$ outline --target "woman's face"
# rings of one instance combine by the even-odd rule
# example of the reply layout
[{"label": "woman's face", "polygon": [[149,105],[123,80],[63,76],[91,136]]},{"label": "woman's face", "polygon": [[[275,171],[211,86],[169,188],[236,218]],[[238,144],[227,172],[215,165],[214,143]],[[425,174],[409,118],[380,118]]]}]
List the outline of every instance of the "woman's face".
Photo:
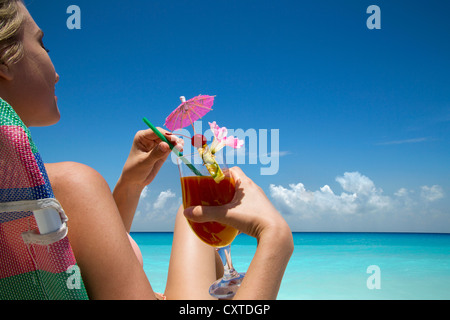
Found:
[{"label": "woman's face", "polygon": [[1,97],[11,104],[22,120],[27,126],[45,126],[54,124],[58,122],[60,118],[60,114],[57,105],[57,99],[55,95],[55,85],[58,81],[59,77],[44,46],[42,41],[43,33],[36,24],[23,4],[20,4],[20,9],[25,16],[22,39],[24,50],[24,56],[20,61],[12,65],[8,65],[6,73],[2,72],[3,76],[0,83],[1,87]]}]

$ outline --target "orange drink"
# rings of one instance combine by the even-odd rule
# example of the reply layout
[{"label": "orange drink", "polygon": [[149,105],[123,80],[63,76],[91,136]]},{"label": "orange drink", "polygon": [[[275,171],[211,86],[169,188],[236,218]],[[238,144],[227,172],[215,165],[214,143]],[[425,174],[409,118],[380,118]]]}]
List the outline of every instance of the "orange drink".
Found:
[{"label": "orange drink", "polygon": [[[220,183],[216,183],[211,176],[188,176],[181,178],[181,182],[184,208],[201,205],[204,206],[220,206],[229,203],[233,199],[235,191],[235,184],[233,179],[227,176]],[[232,227],[216,222],[197,223],[189,220],[188,221],[192,229],[201,240],[209,245],[219,248],[230,245],[238,234],[238,230]]]}]

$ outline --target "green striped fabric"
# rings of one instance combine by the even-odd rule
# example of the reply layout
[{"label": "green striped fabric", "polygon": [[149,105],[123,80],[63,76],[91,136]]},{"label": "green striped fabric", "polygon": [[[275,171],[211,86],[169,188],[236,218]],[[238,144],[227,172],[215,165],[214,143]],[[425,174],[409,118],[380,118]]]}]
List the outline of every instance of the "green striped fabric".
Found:
[{"label": "green striped fabric", "polygon": [[[32,211],[42,209],[34,205],[43,199],[56,201],[41,157],[36,146],[33,142],[30,132],[10,105],[0,98],[0,204],[2,205],[0,213],[0,300],[87,300],[88,296],[68,238],[66,234],[65,214],[60,206],[58,210],[63,222],[61,229],[47,237],[39,234],[38,227]],[[14,210],[16,204],[25,202],[31,205],[27,211],[18,212]],[[31,234],[35,235],[32,237],[24,237]],[[45,238],[52,241],[41,241]]]}]

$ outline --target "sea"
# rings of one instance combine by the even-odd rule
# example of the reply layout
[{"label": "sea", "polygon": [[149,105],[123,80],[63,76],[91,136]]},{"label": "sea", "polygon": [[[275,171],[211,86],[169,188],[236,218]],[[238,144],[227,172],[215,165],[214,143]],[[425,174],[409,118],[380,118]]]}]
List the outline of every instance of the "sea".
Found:
[{"label": "sea", "polygon": [[[450,234],[394,233],[293,233],[295,249],[285,272],[278,296],[278,300],[445,300],[450,299]],[[164,292],[170,257],[173,233],[131,233],[143,253],[145,271],[155,291]],[[231,245],[231,255],[235,269],[240,272],[244,272],[248,269],[257,246],[256,240],[241,233]],[[186,277],[190,271],[186,270]]]}]

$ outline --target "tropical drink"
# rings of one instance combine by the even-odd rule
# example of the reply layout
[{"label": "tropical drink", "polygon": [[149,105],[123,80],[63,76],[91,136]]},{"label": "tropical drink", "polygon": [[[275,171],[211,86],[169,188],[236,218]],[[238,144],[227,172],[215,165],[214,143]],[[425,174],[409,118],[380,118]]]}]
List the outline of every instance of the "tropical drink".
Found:
[{"label": "tropical drink", "polygon": [[[238,148],[243,146],[244,142],[232,137],[227,137],[227,129],[218,127],[215,122],[210,123],[211,129],[214,133],[214,141],[209,147],[206,138],[200,134],[194,135],[191,140],[192,144],[199,152],[193,157],[200,166],[193,165],[184,156],[178,157],[178,165],[180,173],[184,209],[194,206],[221,206],[229,203],[233,200],[235,193],[235,183],[225,162],[220,165],[216,158],[217,152],[226,145]],[[238,234],[240,232],[232,227],[216,222],[197,223],[187,219],[188,223],[196,235],[205,243],[216,248],[222,262],[224,270],[223,277],[212,284],[208,292],[213,296],[220,299],[228,299],[233,298],[244,278],[245,273],[238,273],[234,268],[231,260],[230,245]]]},{"label": "tropical drink", "polygon": [[[228,176],[218,183],[210,176],[189,176],[181,178],[181,182],[184,208],[201,205],[204,206],[220,206],[229,203],[233,199],[235,191],[235,184],[233,179]],[[209,245],[220,248],[230,245],[237,235],[238,230],[226,225],[216,222],[211,222],[199,223],[188,220],[192,229],[201,240]]]}]

